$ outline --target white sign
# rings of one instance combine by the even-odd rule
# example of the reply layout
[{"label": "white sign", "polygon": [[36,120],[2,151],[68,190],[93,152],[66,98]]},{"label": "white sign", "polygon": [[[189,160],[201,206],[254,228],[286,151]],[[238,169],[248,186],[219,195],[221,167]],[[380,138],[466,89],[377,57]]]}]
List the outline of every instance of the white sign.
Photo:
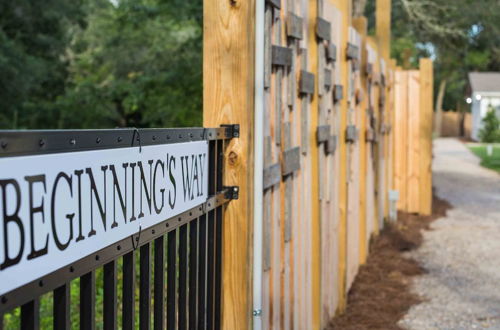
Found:
[{"label": "white sign", "polygon": [[26,284],[138,232],[140,227],[145,229],[194,207],[206,201],[208,193],[208,141],[142,147],[141,153],[138,147],[17,157],[0,158],[0,295]]}]

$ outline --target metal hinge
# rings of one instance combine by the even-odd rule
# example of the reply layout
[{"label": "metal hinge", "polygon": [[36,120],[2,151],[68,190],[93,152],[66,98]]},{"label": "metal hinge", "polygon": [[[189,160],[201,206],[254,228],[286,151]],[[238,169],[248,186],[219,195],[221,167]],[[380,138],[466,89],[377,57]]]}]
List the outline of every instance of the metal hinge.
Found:
[{"label": "metal hinge", "polygon": [[239,138],[240,134],[240,125],[238,124],[233,124],[229,125],[220,125],[226,129],[225,136],[226,134],[226,138]]},{"label": "metal hinge", "polygon": [[239,186],[226,186],[224,187],[225,193],[225,198],[229,200],[235,200],[239,199]]}]

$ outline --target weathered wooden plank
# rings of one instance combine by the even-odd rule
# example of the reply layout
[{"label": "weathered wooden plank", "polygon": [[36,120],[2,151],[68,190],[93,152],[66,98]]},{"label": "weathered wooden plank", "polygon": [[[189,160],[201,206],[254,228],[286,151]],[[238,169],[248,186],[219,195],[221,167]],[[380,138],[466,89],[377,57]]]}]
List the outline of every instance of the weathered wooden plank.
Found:
[{"label": "weathered wooden plank", "polygon": [[328,21],[320,17],[317,17],[316,26],[316,36],[320,39],[327,41],[331,41],[331,23]]},{"label": "weathered wooden plank", "polygon": [[283,153],[282,171],[282,175],[285,176],[289,175],[296,171],[300,169],[300,147],[295,147],[287,150]]},{"label": "weathered wooden plank", "polygon": [[301,70],[301,75],[299,85],[299,91],[304,94],[314,94],[315,86],[315,78],[314,74],[304,70]]},{"label": "weathered wooden plank", "polygon": [[433,110],[433,106],[432,102],[433,98],[433,65],[431,59],[420,59],[420,66],[420,132],[421,143],[420,166],[420,175],[421,179],[420,184],[420,214],[425,215],[430,215],[432,212],[432,136]]},{"label": "weathered wooden plank", "polygon": [[266,190],[281,182],[281,165],[278,163],[266,167],[264,170],[263,179],[263,186],[264,190]]},{"label": "weathered wooden plank", "polygon": [[287,16],[287,36],[291,38],[299,39],[299,40],[303,39],[303,22],[302,18],[298,16],[291,12],[289,12]]},{"label": "weathered wooden plank", "polygon": [[344,85],[336,84],[334,87],[334,102],[336,103],[342,100],[344,95],[343,86]]},{"label": "weathered wooden plank", "polygon": [[324,69],[324,86],[326,90],[329,90],[332,86],[332,71],[329,69]]},{"label": "weathered wooden plank", "polygon": [[322,125],[317,127],[317,142],[320,143],[327,142],[330,136],[330,129],[331,129],[330,125]]},{"label": "weathered wooden plank", "polygon": [[346,53],[347,59],[348,60],[358,59],[359,55],[359,50],[358,46],[348,42],[347,45]]},{"label": "weathered wooden plank", "polygon": [[[303,154],[307,156],[308,150],[309,120],[309,105],[310,99],[308,95],[303,95],[301,99],[301,149]],[[303,48],[300,49],[301,61],[301,68],[303,69],[307,68],[307,61],[308,63],[307,54],[307,50]]]},{"label": "weathered wooden plank", "polygon": [[409,71],[409,85],[408,122],[408,132],[409,136],[408,145],[408,178],[407,182],[408,196],[408,212],[413,213],[418,213],[420,210],[420,166],[420,161],[419,161],[421,153],[420,130],[421,109],[420,104],[420,75],[419,71]]},{"label": "weathered wooden plank", "polygon": [[336,45],[332,42],[331,41],[328,45],[327,50],[327,59],[330,61],[335,62],[337,59],[337,49]]},{"label": "weathered wooden plank", "polygon": [[291,66],[292,64],[293,51],[290,48],[273,45],[272,48],[272,64],[278,66]]},{"label": "weathered wooden plank", "polygon": [[271,84],[272,66],[272,44],[271,40],[272,26],[272,8],[266,5],[265,16],[265,23],[264,30],[265,28],[264,43],[264,88],[270,88]]}]

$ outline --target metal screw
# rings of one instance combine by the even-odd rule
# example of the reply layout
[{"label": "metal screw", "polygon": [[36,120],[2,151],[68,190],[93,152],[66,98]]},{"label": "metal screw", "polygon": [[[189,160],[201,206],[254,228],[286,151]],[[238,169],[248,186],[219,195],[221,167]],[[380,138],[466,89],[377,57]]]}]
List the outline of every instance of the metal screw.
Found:
[{"label": "metal screw", "polygon": [[118,137],[117,141],[118,139],[118,142],[122,142],[123,138],[122,140],[122,137]]},{"label": "metal screw", "polygon": [[262,310],[260,309],[255,310],[253,312],[253,316],[255,317],[263,315],[262,314]]},{"label": "metal screw", "polygon": [[39,146],[42,147],[45,145],[45,141],[42,139],[40,140],[39,141]]}]

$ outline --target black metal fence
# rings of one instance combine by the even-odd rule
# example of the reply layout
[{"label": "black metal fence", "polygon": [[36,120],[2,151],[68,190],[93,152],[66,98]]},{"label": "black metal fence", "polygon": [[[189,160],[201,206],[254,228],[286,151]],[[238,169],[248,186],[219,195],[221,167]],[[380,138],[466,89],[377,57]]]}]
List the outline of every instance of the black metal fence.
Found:
[{"label": "black metal fence", "polygon": [[[71,325],[72,304],[78,304],[80,328],[129,329],[216,329],[220,328],[221,313],[222,234],[225,203],[238,197],[238,187],[223,187],[223,149],[227,140],[239,136],[239,128],[236,124],[218,128],[86,130],[82,131],[0,131],[0,157],[64,152],[165,144],[209,140],[208,201],[179,215],[143,230],[130,238],[124,239],[80,260],[8,293],[0,297],[0,319],[15,308],[20,306],[20,329],[40,329],[40,295],[53,291],[53,329],[69,329]],[[96,324],[96,271],[102,267],[102,307],[102,324]],[[79,301],[71,301],[70,284],[79,278]],[[0,321],[0,330],[5,326]]]}]

